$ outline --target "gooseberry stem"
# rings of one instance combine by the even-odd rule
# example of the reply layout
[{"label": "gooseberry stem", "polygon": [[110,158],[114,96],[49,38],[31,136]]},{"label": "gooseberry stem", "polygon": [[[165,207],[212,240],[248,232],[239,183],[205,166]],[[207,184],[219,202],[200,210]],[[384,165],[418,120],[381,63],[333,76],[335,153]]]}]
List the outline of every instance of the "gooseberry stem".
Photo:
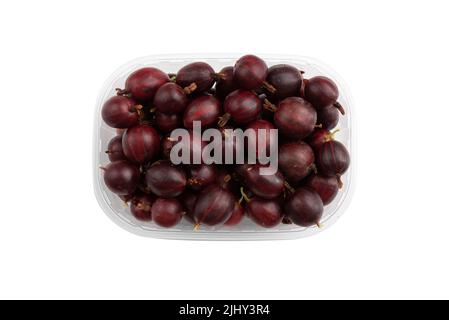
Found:
[{"label": "gooseberry stem", "polygon": [[184,88],[183,87],[183,91],[187,94],[190,94],[197,89],[197,84],[194,82],[192,83],[188,86]]},{"label": "gooseberry stem", "polygon": [[225,113],[221,118],[220,116],[220,120],[218,122],[218,126],[220,127],[224,127],[231,117],[232,116],[228,113]]},{"label": "gooseberry stem", "polygon": [[264,99],[263,102],[263,107],[267,110],[272,111],[270,112],[275,112],[277,109],[278,108],[267,99]]},{"label": "gooseberry stem", "polygon": [[246,194],[243,189],[245,188],[241,187],[240,190],[242,197],[248,204],[251,200]]},{"label": "gooseberry stem", "polygon": [[264,81],[262,85],[262,87],[271,93],[275,93],[276,92],[276,88],[269,83],[265,81]]},{"label": "gooseberry stem", "polygon": [[343,107],[339,102],[335,102],[334,104],[334,108],[335,107],[339,110],[342,115],[345,115],[345,111]]},{"label": "gooseberry stem", "polygon": [[117,95],[120,96],[129,96],[130,94],[130,92],[128,90],[119,88],[115,88],[116,92]]}]

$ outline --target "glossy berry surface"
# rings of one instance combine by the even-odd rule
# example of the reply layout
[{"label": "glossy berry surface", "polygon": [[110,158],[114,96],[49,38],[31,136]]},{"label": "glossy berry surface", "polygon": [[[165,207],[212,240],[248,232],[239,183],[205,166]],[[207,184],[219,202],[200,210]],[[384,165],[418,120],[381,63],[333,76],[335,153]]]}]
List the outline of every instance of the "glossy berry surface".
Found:
[{"label": "glossy berry surface", "polygon": [[316,161],[320,174],[321,173],[328,176],[339,176],[346,172],[349,166],[350,162],[350,158],[349,153],[344,145],[340,141],[332,140],[324,143],[319,149]]},{"label": "glossy berry surface", "polygon": [[295,139],[302,139],[306,137],[314,130],[317,119],[317,113],[310,103],[301,98],[295,97],[290,97],[281,101],[278,105],[274,115],[274,121],[276,126],[284,136]]},{"label": "glossy berry surface", "polygon": [[318,76],[308,79],[307,83],[305,87],[305,99],[311,103],[312,103],[315,108],[319,109],[328,106],[333,105],[337,101],[339,94],[338,88],[334,82],[330,79],[326,77],[322,76]]},{"label": "glossy berry surface", "polygon": [[178,114],[167,114],[157,111],[156,110],[155,117],[155,124],[158,129],[162,132],[164,133],[168,133],[175,129],[180,127],[182,124],[182,119],[180,115]]},{"label": "glossy berry surface", "polygon": [[269,200],[261,198],[255,197],[247,204],[247,209],[248,215],[252,221],[261,226],[267,228],[271,228],[276,226],[282,221],[283,215],[281,207],[277,200]]},{"label": "glossy berry surface", "polygon": [[203,224],[211,226],[221,224],[227,221],[233,212],[234,206],[236,200],[232,193],[224,189],[217,185],[212,185],[200,193],[196,201],[194,211],[195,222],[199,225]]},{"label": "glossy berry surface", "polygon": [[127,161],[121,160],[120,161],[116,161],[109,164],[104,168],[104,181],[107,187],[113,192],[118,195],[130,195],[137,189],[140,178],[140,172],[139,167]]},{"label": "glossy berry surface", "polygon": [[156,93],[154,98],[153,103],[157,110],[163,113],[168,114],[182,113],[185,109],[188,103],[188,99],[186,94],[183,88],[174,83],[166,83],[159,88]]},{"label": "glossy berry surface", "polygon": [[339,189],[339,184],[338,179],[334,176],[329,177],[317,174],[313,174],[309,177],[308,177],[305,185],[317,192],[323,202],[324,206],[330,203],[335,199]]},{"label": "glossy berry surface", "polygon": [[283,64],[279,64],[271,67],[268,70],[266,81],[272,85],[277,90],[273,93],[267,92],[268,99],[271,101],[276,102],[284,99],[290,97],[299,96],[302,78],[299,70],[291,65]]},{"label": "glossy berry surface", "polygon": [[114,128],[128,128],[137,125],[139,122],[139,114],[138,110],[139,106],[136,106],[136,102],[132,99],[124,96],[115,96],[108,99],[104,104],[101,112],[102,118],[107,125]]},{"label": "glossy berry surface", "polygon": [[323,144],[331,139],[332,139],[332,134],[329,130],[321,128],[317,128],[307,137],[306,141],[312,148],[314,151],[318,151],[322,144]]},{"label": "glossy berry surface", "polygon": [[237,201],[236,201],[231,215],[228,220],[224,223],[227,226],[234,226],[240,223],[243,219],[245,212],[245,210],[241,204]]},{"label": "glossy berry surface", "polygon": [[233,79],[234,67],[230,66],[224,68],[218,73],[219,77],[216,83],[215,90],[216,88],[216,94],[218,98],[224,100],[228,94],[229,94],[237,89],[237,87]]},{"label": "glossy berry surface", "polygon": [[125,83],[125,90],[130,93],[133,98],[140,101],[147,101],[153,98],[157,90],[164,84],[169,81],[168,75],[160,70],[152,67],[148,67],[137,70],[131,74],[127,79]]},{"label": "glossy berry surface", "polygon": [[201,190],[217,181],[218,172],[215,166],[213,165],[199,164],[201,165],[196,165],[190,166],[188,183],[189,187],[195,190]]},{"label": "glossy berry surface", "polygon": [[323,203],[320,197],[316,192],[311,189],[305,188],[298,188],[294,193],[287,201],[284,207],[284,212],[292,222],[300,226],[307,227],[314,225],[319,225],[323,212]]},{"label": "glossy berry surface", "polygon": [[317,112],[317,124],[322,126],[322,128],[330,130],[336,127],[338,123],[340,113],[338,109],[332,105],[321,108]]},{"label": "glossy berry surface", "polygon": [[151,221],[151,212],[152,202],[153,204],[155,198],[150,195],[143,193],[139,193],[133,197],[130,202],[130,211],[135,218],[142,221]]},{"label": "glossy berry surface", "polygon": [[160,161],[155,163],[146,171],[145,178],[146,182],[152,193],[160,197],[165,197],[169,198],[178,196],[183,192],[185,187],[187,183],[186,175],[181,167],[173,165],[167,161]]},{"label": "glossy berry surface", "polygon": [[204,62],[195,62],[189,64],[185,66],[179,70],[176,76],[176,84],[182,87],[187,87],[193,83],[197,86],[195,91],[199,93],[207,91],[211,88],[215,82],[215,72],[212,67],[208,64]]},{"label": "glossy berry surface", "polygon": [[200,121],[203,128],[216,124],[220,115],[221,111],[221,104],[219,100],[213,96],[205,95],[196,98],[188,105],[184,113],[183,120],[184,127],[188,129],[193,129],[193,121]]},{"label": "glossy berry surface", "polygon": [[244,180],[247,186],[255,195],[265,199],[274,199],[281,195],[284,189],[284,184],[285,182],[284,177],[281,172],[277,171],[275,174],[265,175],[261,174],[260,168],[264,168],[260,165],[256,164],[246,169],[244,175]]},{"label": "glossy berry surface", "polygon": [[169,228],[174,226],[178,224],[181,220],[184,212],[183,208],[181,204],[178,200],[174,199],[166,198],[157,198],[153,204],[151,209],[151,213],[152,219],[157,225],[162,227]]},{"label": "glossy berry surface", "polygon": [[111,162],[122,160],[128,160],[123,152],[122,141],[122,137],[123,136],[119,135],[111,139],[108,145],[106,153],[107,153],[108,157]]},{"label": "glossy berry surface", "polygon": [[313,164],[315,159],[313,150],[309,145],[303,142],[298,142],[296,143],[288,143],[281,146],[279,150],[279,155],[278,162],[279,168],[283,173],[287,180],[295,184],[308,175],[312,169]]},{"label": "glossy berry surface", "polygon": [[241,90],[236,90],[229,94],[226,98],[224,102],[223,108],[225,113],[229,115],[234,121],[235,123],[243,125],[255,120],[261,111],[262,109],[262,103],[258,96],[251,91]]},{"label": "glossy berry surface", "polygon": [[136,163],[143,164],[150,161],[158,154],[160,146],[160,139],[159,135],[156,130],[152,127],[143,123],[142,125],[138,125],[131,128],[127,129],[123,136],[122,141],[123,151],[127,158],[131,161]]},{"label": "glossy berry surface", "polygon": [[266,64],[263,60],[256,56],[252,55],[246,55],[238,59],[234,67],[234,75],[233,79],[239,88],[247,90],[251,90],[256,89],[262,86],[266,78],[267,74],[268,68]]}]

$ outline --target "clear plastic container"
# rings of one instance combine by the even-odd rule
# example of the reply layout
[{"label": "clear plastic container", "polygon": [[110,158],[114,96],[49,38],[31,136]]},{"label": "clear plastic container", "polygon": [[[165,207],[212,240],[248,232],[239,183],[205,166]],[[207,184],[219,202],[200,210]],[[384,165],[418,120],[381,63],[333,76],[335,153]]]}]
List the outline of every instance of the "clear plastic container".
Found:
[{"label": "clear plastic container", "polygon": [[101,119],[101,108],[105,101],[116,93],[115,88],[123,88],[127,76],[135,70],[145,66],[150,66],[158,68],[168,73],[175,73],[183,66],[194,61],[203,61],[209,63],[217,72],[222,68],[233,64],[242,54],[184,54],[182,55],[160,55],[143,57],[129,62],[120,67],[108,78],[101,91],[96,106],[95,113],[93,143],[93,166],[95,194],[99,204],[105,213],[116,223],[123,228],[137,235],[158,238],[192,240],[270,240],[299,238],[315,234],[326,229],[338,219],[346,209],[352,195],[355,160],[353,133],[353,107],[347,87],[339,76],[333,71],[322,63],[308,57],[280,55],[257,55],[265,60],[268,66],[285,63],[292,65],[305,72],[305,77],[309,78],[318,75],[329,76],[337,85],[340,93],[338,101],[344,106],[347,115],[341,116],[338,126],[340,130],[335,138],[347,147],[351,156],[351,165],[347,172],[342,176],[343,186],[334,200],[329,205],[325,206],[320,229],[316,226],[306,228],[291,224],[281,224],[276,227],[268,229],[258,226],[246,217],[239,225],[231,227],[222,226],[210,227],[202,227],[194,232],[192,224],[184,219],[174,228],[162,228],[151,222],[143,222],[136,219],[130,214],[129,209],[119,197],[108,190],[103,181],[103,175],[99,167],[108,164],[109,160],[105,152],[109,140],[116,135],[116,129],[108,127]]}]

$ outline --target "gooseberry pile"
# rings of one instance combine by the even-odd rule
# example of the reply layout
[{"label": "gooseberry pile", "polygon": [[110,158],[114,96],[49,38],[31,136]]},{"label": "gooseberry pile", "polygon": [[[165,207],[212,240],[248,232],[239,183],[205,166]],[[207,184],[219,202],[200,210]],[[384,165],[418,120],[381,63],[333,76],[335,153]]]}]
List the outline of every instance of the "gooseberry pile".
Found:
[{"label": "gooseberry pile", "polygon": [[[192,223],[194,231],[206,226],[224,225],[229,228],[238,225],[246,215],[260,227],[271,228],[281,223],[289,224],[293,223],[303,227],[320,226],[324,206],[332,202],[342,186],[341,176],[348,170],[350,157],[345,145],[333,139],[340,116],[345,114],[343,106],[338,102],[339,92],[335,83],[327,77],[317,76],[308,79],[294,66],[283,64],[269,66],[260,58],[253,55],[245,55],[236,61],[235,65],[226,67],[217,72],[206,62],[192,62],[173,75],[153,67],[140,68],[129,75],[123,88],[117,89],[117,94],[106,101],[102,108],[102,119],[109,126],[117,129],[117,135],[109,141],[106,152],[111,162],[103,167],[105,185],[129,205],[130,212],[137,220],[154,222],[158,226],[167,228],[176,226],[183,218]],[[170,133],[177,128],[192,130],[194,121],[200,121],[203,128],[279,129],[278,171],[270,175],[261,175],[262,164],[172,164],[169,151],[179,142],[170,138]],[[268,138],[261,143],[268,148],[272,141]],[[193,149],[189,157],[193,158],[198,150]],[[204,141],[199,141],[201,153]],[[196,138],[191,135],[190,144]]]}]

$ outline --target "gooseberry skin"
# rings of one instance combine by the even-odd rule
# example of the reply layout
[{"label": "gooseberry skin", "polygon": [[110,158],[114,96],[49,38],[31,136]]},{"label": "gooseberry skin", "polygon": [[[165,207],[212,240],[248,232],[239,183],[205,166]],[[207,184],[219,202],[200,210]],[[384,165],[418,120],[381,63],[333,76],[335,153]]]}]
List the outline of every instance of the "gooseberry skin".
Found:
[{"label": "gooseberry skin", "polygon": [[233,79],[234,67],[230,66],[224,68],[218,73],[219,77],[216,83],[215,90],[216,88],[216,95],[221,99],[225,99],[227,95],[237,89],[237,87]]},{"label": "gooseberry skin", "polygon": [[122,140],[122,144],[124,153],[129,160],[136,163],[142,164],[146,163],[150,161],[158,154],[160,146],[160,139],[159,135],[155,129],[149,125],[145,124],[141,124],[128,129],[126,131],[123,136]]},{"label": "gooseberry skin", "polygon": [[169,198],[175,197],[181,194],[184,190],[187,183],[186,175],[181,167],[172,165],[169,161],[158,161],[151,166],[146,172],[145,177],[146,182],[151,192],[160,197]]},{"label": "gooseberry skin", "polygon": [[269,200],[257,197],[253,197],[247,205],[247,211],[248,215],[252,221],[261,226],[267,228],[271,228],[276,226],[282,221],[283,215],[281,207],[277,200]]},{"label": "gooseberry skin", "polygon": [[319,172],[325,175],[330,176],[336,176],[338,177],[345,173],[349,167],[350,163],[350,157],[349,153],[346,148],[341,142],[335,140],[331,140],[324,143],[319,149],[317,157],[316,162]]},{"label": "gooseberry skin", "polygon": [[287,64],[278,64],[270,67],[267,74],[266,81],[273,86],[277,90],[273,93],[267,92],[268,99],[271,101],[276,102],[284,99],[288,97],[299,96],[301,83],[302,79],[300,72],[297,68]]},{"label": "gooseberry skin", "polygon": [[195,205],[198,195],[190,190],[185,190],[179,198],[180,201],[185,211],[185,217],[189,222],[194,223],[194,216],[193,214]]},{"label": "gooseberry skin", "polygon": [[322,128],[330,130],[336,127],[338,123],[339,119],[339,110],[335,107],[332,105],[321,108],[317,112],[317,124],[322,125]]},{"label": "gooseberry skin", "polygon": [[161,86],[157,91],[154,97],[153,103],[156,108],[161,112],[167,114],[171,114],[182,113],[185,109],[188,103],[188,99],[184,91],[181,87],[174,83],[169,82]]},{"label": "gooseberry skin", "polygon": [[105,123],[111,127],[115,128],[124,129],[137,125],[139,122],[139,114],[137,109],[135,100],[124,96],[115,96],[108,99],[104,104],[101,111],[102,117]]},{"label": "gooseberry skin", "polygon": [[281,133],[287,137],[294,139],[302,139],[306,137],[314,130],[317,119],[317,115],[316,111],[310,103],[303,99],[298,97],[290,97],[281,101],[278,105],[274,115],[274,123]]},{"label": "gooseberry skin", "polygon": [[156,110],[155,117],[155,122],[156,126],[160,131],[164,133],[168,133],[177,128],[181,127],[182,123],[181,115],[177,114],[167,114],[157,111]]},{"label": "gooseberry skin", "polygon": [[[266,120],[260,119],[258,119],[248,124],[246,128],[254,130],[256,134],[256,138],[253,142],[251,139],[247,142],[249,143],[253,143],[258,158],[260,157],[262,153],[262,149],[259,149],[259,145],[264,147],[265,149],[265,156],[269,156],[270,144],[271,144],[270,131],[276,129],[276,127],[270,122]],[[259,141],[258,131],[260,130],[265,130],[265,136],[264,140]]]},{"label": "gooseberry skin", "polygon": [[335,176],[329,177],[317,174],[313,174],[307,178],[305,185],[317,192],[323,202],[323,205],[326,205],[330,203],[334,200],[338,193],[339,188],[339,184],[338,180]]},{"label": "gooseberry skin", "polygon": [[184,212],[181,203],[177,199],[171,198],[157,198],[153,204],[151,209],[151,213],[152,219],[156,225],[163,227],[168,228],[175,226],[181,221]]},{"label": "gooseberry skin", "polygon": [[258,96],[251,91],[241,90],[235,90],[227,96],[224,102],[224,112],[231,116],[235,123],[243,125],[255,120],[261,111],[262,109],[262,103]]},{"label": "gooseberry skin", "polygon": [[195,204],[194,213],[195,221],[197,225],[203,224],[211,226],[221,224],[227,221],[233,212],[234,204],[236,200],[233,194],[217,185],[212,185],[200,192]]},{"label": "gooseberry skin", "polygon": [[151,100],[154,96],[156,92],[161,86],[169,81],[168,75],[162,71],[156,68],[150,67],[146,67],[135,71],[131,74],[130,74],[125,83],[125,90],[130,93],[133,98],[140,101],[146,101]]},{"label": "gooseberry skin", "polygon": [[118,135],[114,137],[109,141],[106,153],[107,153],[108,157],[111,162],[122,160],[128,160],[123,152],[122,141],[122,135]]},{"label": "gooseberry skin", "polygon": [[217,181],[218,171],[214,165],[201,164],[199,165],[194,165],[189,168],[190,177],[188,180],[189,187],[193,189],[198,191],[203,189],[209,185]]},{"label": "gooseberry skin", "polygon": [[242,206],[238,201],[236,201],[231,215],[228,220],[224,223],[224,225],[229,226],[234,226],[238,224],[242,221],[243,218],[245,213],[245,209]]},{"label": "gooseberry skin", "polygon": [[188,129],[193,129],[193,121],[201,121],[202,128],[210,126],[217,123],[219,117],[221,112],[221,104],[219,100],[213,96],[208,95],[204,95],[196,98],[188,105],[184,113],[183,120],[184,127]]},{"label": "gooseberry skin", "polygon": [[247,187],[257,196],[266,199],[274,199],[281,195],[284,189],[284,185],[285,181],[284,177],[280,171],[278,171],[274,174],[270,175],[261,175],[260,170],[263,166],[256,164],[246,169],[244,175],[244,179]]},{"label": "gooseberry skin", "polygon": [[212,88],[212,87],[215,82],[215,72],[212,67],[208,64],[204,62],[195,62],[189,64],[185,66],[179,70],[176,76],[176,84],[182,87],[186,87],[194,83],[196,84],[195,92],[200,93],[207,91]]},{"label": "gooseberry skin", "polygon": [[297,189],[293,194],[287,201],[284,207],[284,212],[290,219],[294,223],[300,226],[304,227],[308,227],[314,225],[318,225],[323,213],[323,203],[320,197],[316,192],[311,189],[302,187]]},{"label": "gooseberry skin", "polygon": [[154,202],[154,198],[150,195],[143,193],[139,193],[133,197],[130,202],[130,211],[135,218],[141,221],[151,221],[152,217],[151,216],[151,211],[152,203]]},{"label": "gooseberry skin", "polygon": [[312,148],[314,151],[318,151],[322,144],[323,144],[333,137],[330,131],[326,129],[321,128],[317,128],[307,137],[306,141]]},{"label": "gooseberry skin", "polygon": [[279,168],[285,176],[287,180],[295,184],[299,182],[309,174],[311,169],[313,168],[313,164],[315,159],[314,153],[311,147],[307,144],[303,142],[296,142],[294,143],[288,143],[281,146],[279,150],[278,161]]},{"label": "gooseberry skin", "polygon": [[115,194],[123,196],[130,195],[137,189],[140,178],[140,172],[139,167],[133,164],[128,161],[120,160],[108,164],[104,169],[104,181],[107,187]]},{"label": "gooseberry skin", "polygon": [[339,94],[338,89],[335,83],[330,79],[326,77],[322,76],[318,76],[308,79],[305,88],[305,99],[311,103],[315,108],[319,109],[328,106],[333,105],[337,101]]},{"label": "gooseberry skin", "polygon": [[236,84],[240,89],[251,90],[256,89],[262,86],[266,78],[267,74],[268,68],[266,64],[263,60],[256,56],[252,55],[246,55],[237,60],[234,66],[234,71],[233,78]]}]

